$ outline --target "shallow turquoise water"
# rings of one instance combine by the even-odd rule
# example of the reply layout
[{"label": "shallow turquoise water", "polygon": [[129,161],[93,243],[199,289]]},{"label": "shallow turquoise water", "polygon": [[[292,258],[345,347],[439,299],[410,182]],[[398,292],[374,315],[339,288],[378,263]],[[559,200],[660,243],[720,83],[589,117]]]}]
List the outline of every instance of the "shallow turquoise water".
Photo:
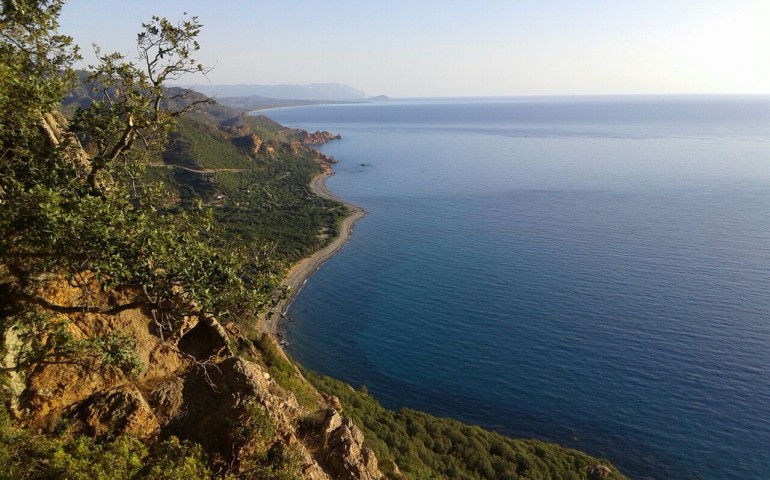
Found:
[{"label": "shallow turquoise water", "polygon": [[511,435],[555,440],[608,458],[634,477],[730,479],[770,478],[770,279],[770,100],[766,97],[688,97],[682,98],[507,99],[448,101],[411,101],[366,105],[309,107],[274,110],[268,115],[285,124],[340,133],[344,139],[322,147],[340,161],[328,185],[333,191],[367,209],[369,215],[357,224],[351,242],[307,283],[290,310],[289,350],[304,366],[358,385],[363,384],[389,407],[408,406],[486,426]]}]

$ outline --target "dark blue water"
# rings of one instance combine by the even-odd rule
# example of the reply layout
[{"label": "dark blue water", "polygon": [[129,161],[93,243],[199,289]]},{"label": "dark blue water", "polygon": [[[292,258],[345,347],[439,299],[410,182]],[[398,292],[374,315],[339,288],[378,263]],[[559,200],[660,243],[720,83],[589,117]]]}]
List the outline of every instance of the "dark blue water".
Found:
[{"label": "dark blue water", "polygon": [[608,458],[634,478],[679,479],[770,479],[770,97],[642,97],[413,101],[366,105],[307,107],[271,111],[268,115],[285,124],[340,133],[344,139],[322,147],[340,160],[329,188],[368,210],[347,247],[311,278],[290,309],[290,352],[305,366],[356,385],[364,384],[388,407],[407,406],[481,425],[514,436],[552,440]]}]

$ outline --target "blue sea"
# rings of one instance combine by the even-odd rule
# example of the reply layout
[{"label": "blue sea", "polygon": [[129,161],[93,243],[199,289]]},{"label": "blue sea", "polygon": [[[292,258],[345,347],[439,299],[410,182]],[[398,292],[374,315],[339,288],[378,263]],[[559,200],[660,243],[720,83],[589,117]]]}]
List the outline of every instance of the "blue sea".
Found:
[{"label": "blue sea", "polygon": [[770,479],[770,96],[673,97],[569,97],[406,100],[367,104],[302,107],[271,110],[267,115],[286,125],[341,134],[343,138],[320,147],[339,161],[327,185],[338,195],[365,208],[368,215],[356,225],[350,243],[309,280],[289,310],[287,333],[290,353],[306,367],[367,388],[388,408],[410,407],[476,424],[512,436],[553,441],[607,458],[635,479]]}]

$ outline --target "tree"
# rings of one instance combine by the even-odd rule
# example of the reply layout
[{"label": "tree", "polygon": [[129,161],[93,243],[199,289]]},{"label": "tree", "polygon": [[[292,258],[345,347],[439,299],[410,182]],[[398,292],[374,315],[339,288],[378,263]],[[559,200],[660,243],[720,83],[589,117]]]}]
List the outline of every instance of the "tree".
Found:
[{"label": "tree", "polygon": [[[210,103],[209,99],[187,101],[190,90],[168,95],[163,83],[169,80],[177,80],[185,74],[209,72],[192,56],[200,47],[196,39],[201,27],[197,17],[187,18],[175,25],[165,18],[153,17],[150,23],[143,24],[143,31],[138,34],[137,39],[139,65],[129,62],[119,53],[102,54],[97,47],[97,53],[100,63],[89,76],[94,100],[88,107],[77,111],[73,123],[73,130],[94,150],[86,180],[91,195],[103,196],[106,188],[100,181],[100,175],[106,172],[108,178],[116,175],[119,167],[127,168],[140,166],[147,151],[158,150],[163,147],[176,118],[203,103]],[[132,148],[137,140],[141,140],[143,149]]]},{"label": "tree", "polygon": [[[44,160],[55,155],[54,148],[40,132],[44,113],[57,111],[59,104],[74,81],[72,64],[79,59],[78,50],[69,37],[56,34],[58,16],[62,6],[62,1],[21,1],[3,0],[0,16],[0,193],[3,203],[11,193],[34,184],[49,183],[65,173],[60,171],[61,166]],[[36,168],[42,166],[51,167],[50,171],[42,172]]]},{"label": "tree", "polygon": [[[196,38],[202,26],[194,16],[174,24],[163,18],[153,17],[137,36],[139,56],[135,63],[116,53],[96,52],[100,61],[87,78],[92,101],[75,112],[69,128],[58,110],[61,101],[75,82],[73,64],[79,57],[71,38],[56,33],[62,0],[4,0],[0,23],[0,229],[0,330],[13,328],[38,334],[41,329],[56,330],[60,325],[45,321],[52,314],[85,313],[115,314],[130,307],[146,306],[155,317],[161,336],[173,330],[182,315],[216,315],[223,317],[250,314],[269,305],[281,277],[281,267],[266,249],[222,244],[210,211],[200,206],[183,212],[171,205],[162,186],[145,181],[144,166],[164,145],[177,117],[197,107],[202,101],[188,99],[189,91],[167,90],[163,83],[188,73],[208,71],[193,58],[199,47]],[[43,287],[54,279],[63,279],[80,288],[81,297],[76,304],[61,305],[45,296]],[[130,300],[105,302],[105,296],[93,294],[117,289],[131,293]],[[70,350],[48,346],[39,350],[50,356]],[[26,351],[27,365],[36,358]]]}]

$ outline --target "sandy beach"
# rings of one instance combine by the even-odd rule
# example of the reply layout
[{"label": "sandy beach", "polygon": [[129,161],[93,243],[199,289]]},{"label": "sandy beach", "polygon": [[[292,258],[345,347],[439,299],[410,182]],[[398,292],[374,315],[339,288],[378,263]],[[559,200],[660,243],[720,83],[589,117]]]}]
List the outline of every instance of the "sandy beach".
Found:
[{"label": "sandy beach", "polygon": [[282,284],[289,288],[289,296],[278,304],[272,313],[267,314],[261,325],[261,330],[273,335],[280,343],[281,337],[281,326],[285,318],[285,313],[296,295],[309,277],[325,262],[341,249],[347,242],[352,232],[353,226],[357,221],[365,216],[366,212],[361,208],[343,200],[330,192],[324,181],[334,173],[325,172],[313,178],[310,183],[310,188],[316,195],[342,203],[348,210],[350,214],[341,221],[339,235],[335,238],[328,245],[311,256],[300,261],[289,270]]}]

